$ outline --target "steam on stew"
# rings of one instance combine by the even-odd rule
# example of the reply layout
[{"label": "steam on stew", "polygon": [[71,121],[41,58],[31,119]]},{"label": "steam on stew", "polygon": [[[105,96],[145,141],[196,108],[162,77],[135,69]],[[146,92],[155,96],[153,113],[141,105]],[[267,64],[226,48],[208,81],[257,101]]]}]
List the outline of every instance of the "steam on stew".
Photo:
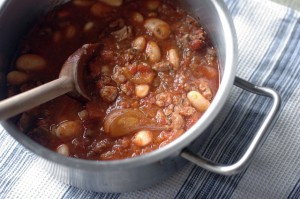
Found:
[{"label": "steam on stew", "polygon": [[86,68],[87,72],[85,78],[92,101],[84,102],[65,95],[22,114],[17,123],[20,129],[30,137],[42,145],[63,155],[79,158],[97,160],[105,160],[122,159],[137,156],[152,151],[169,143],[181,135],[195,123],[207,109],[216,94],[219,83],[219,74],[216,53],[207,34],[197,21],[190,16],[183,10],[164,0],[73,0],[61,6],[57,7],[40,20],[23,40],[20,47],[14,70],[7,74],[9,96],[25,91],[56,78],[64,62],[75,50],[88,43],[101,43],[101,48],[87,64]]}]

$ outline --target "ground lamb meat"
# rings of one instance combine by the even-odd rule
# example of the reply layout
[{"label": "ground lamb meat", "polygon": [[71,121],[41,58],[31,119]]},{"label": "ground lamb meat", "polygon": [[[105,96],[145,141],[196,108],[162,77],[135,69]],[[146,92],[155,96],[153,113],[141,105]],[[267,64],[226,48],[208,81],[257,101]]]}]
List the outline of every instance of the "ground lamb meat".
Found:
[{"label": "ground lamb meat", "polygon": [[195,112],[196,114],[196,109],[190,106],[186,106],[180,105],[179,106],[175,106],[174,111],[179,113],[180,114],[184,116],[190,116],[194,114]]},{"label": "ground lamb meat", "polygon": [[100,91],[100,95],[103,100],[109,102],[113,102],[116,98],[118,95],[118,91],[117,87],[111,86],[104,86]]},{"label": "ground lamb meat", "polygon": [[132,28],[129,26],[125,26],[119,30],[116,31],[111,33],[116,39],[117,41],[121,41],[131,37],[132,35]]},{"label": "ground lamb meat", "polygon": [[157,95],[156,96],[156,103],[159,107],[163,107],[168,106],[172,103],[172,95],[171,93],[163,92],[165,93],[161,93]]},{"label": "ground lamb meat", "polygon": [[172,116],[172,124],[171,124],[173,129],[176,130],[182,129],[183,128],[185,123],[184,119],[181,115],[177,113],[173,113]]},{"label": "ground lamb meat", "polygon": [[134,92],[134,84],[132,84],[132,83],[128,81],[129,82],[124,83],[126,84],[121,84],[120,87],[121,91],[126,95],[129,96],[133,94]]},{"label": "ground lamb meat", "polygon": [[212,100],[213,95],[208,83],[206,82],[200,82],[199,87],[199,89],[201,93],[204,97],[210,101]]},{"label": "ground lamb meat", "polygon": [[168,61],[163,61],[156,63],[152,65],[152,69],[159,72],[164,72],[168,71],[172,69],[171,63]]},{"label": "ground lamb meat", "polygon": [[124,68],[117,66],[114,68],[114,72],[112,78],[118,85],[126,82],[127,80],[126,76],[124,74]]}]

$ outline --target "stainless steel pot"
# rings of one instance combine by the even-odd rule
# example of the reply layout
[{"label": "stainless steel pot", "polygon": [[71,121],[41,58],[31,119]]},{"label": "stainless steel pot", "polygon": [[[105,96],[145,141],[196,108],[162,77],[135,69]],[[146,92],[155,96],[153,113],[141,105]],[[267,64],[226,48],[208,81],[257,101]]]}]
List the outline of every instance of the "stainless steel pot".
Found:
[{"label": "stainless steel pot", "polygon": [[[64,157],[43,147],[35,142],[19,131],[11,121],[2,121],[1,123],[10,135],[14,137],[18,142],[37,155],[44,159],[45,167],[53,176],[65,183],[88,190],[107,192],[121,192],[139,189],[155,183],[169,176],[184,165],[188,160],[210,171],[225,175],[231,175],[239,172],[245,168],[264,139],[267,135],[267,131],[273,120],[280,106],[280,97],[273,89],[256,86],[235,76],[236,63],[238,55],[237,48],[237,40],[232,20],[228,11],[223,1],[219,0],[204,0],[200,1],[188,0],[180,2],[195,16],[196,16],[209,33],[218,52],[221,71],[221,84],[218,92],[210,107],[196,124],[183,135],[163,148],[142,156],[124,160],[106,161],[91,161]],[[235,163],[231,165],[218,165],[193,153],[198,150],[201,144],[211,132],[207,130],[222,109],[229,94],[231,89],[234,84],[237,86],[254,93],[272,98],[271,109],[263,122],[243,156]],[[1,94],[2,100],[5,95],[5,74],[9,69],[8,67],[20,38],[37,16],[49,9],[55,4],[63,2],[55,0],[27,0],[26,3],[15,0],[5,0],[0,7],[0,68]]]}]

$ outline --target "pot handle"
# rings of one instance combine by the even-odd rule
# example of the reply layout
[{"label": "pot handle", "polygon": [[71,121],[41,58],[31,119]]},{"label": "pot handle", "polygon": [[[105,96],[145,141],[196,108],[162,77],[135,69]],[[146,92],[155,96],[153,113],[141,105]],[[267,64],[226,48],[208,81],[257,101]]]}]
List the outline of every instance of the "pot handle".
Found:
[{"label": "pot handle", "polygon": [[272,124],[279,110],[281,102],[281,98],[278,93],[274,90],[270,88],[254,85],[249,82],[238,77],[235,77],[234,85],[252,93],[265,96],[272,98],[272,105],[271,109],[259,128],[248,147],[240,159],[236,162],[230,165],[224,165],[213,162],[192,152],[185,148],[180,154],[183,158],[207,170],[218,174],[225,175],[232,175],[236,174],[240,172],[248,166],[255,153],[268,135],[268,129]]}]

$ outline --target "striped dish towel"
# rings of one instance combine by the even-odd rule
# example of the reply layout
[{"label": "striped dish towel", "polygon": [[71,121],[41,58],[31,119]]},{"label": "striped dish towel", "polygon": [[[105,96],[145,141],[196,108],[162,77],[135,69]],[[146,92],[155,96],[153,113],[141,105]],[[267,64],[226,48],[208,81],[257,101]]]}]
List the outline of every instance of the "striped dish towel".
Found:
[{"label": "striped dish towel", "polygon": [[[226,2],[231,12],[237,32],[240,57],[237,71],[237,75],[253,83],[274,88],[282,95],[282,107],[279,116],[268,137],[248,168],[238,175],[226,177],[211,173],[191,164],[187,165],[170,178],[158,184],[141,191],[120,194],[116,193],[97,193],[83,190],[63,184],[54,179],[41,169],[41,160],[17,143],[0,127],[0,198],[125,198],[189,198],[251,198],[255,199],[300,198],[300,127],[299,123],[300,113],[300,105],[299,101],[300,91],[299,83],[300,79],[300,13],[266,0],[227,0]],[[204,156],[215,161],[228,164],[237,160],[251,139],[253,134],[266,114],[269,101],[265,98],[250,94],[235,87],[232,91],[228,101],[218,118],[213,130],[214,132],[203,146],[199,153]]]}]

